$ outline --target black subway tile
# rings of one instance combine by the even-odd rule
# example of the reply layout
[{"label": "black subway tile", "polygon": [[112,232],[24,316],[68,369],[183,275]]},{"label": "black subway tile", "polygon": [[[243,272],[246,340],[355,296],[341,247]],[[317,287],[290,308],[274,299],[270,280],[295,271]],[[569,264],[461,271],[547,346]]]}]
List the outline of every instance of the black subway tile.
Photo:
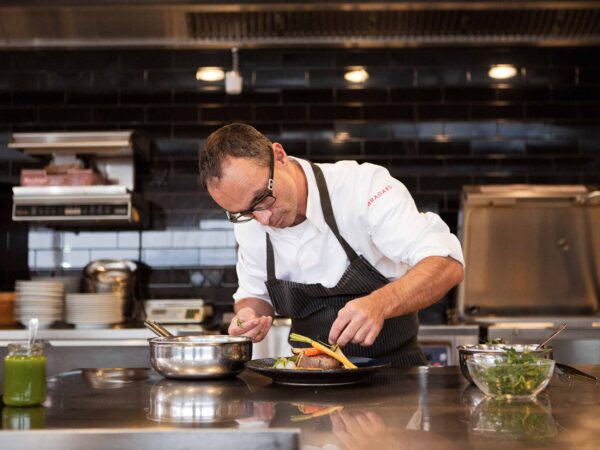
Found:
[{"label": "black subway tile", "polygon": [[102,104],[117,104],[119,100],[119,96],[117,91],[71,91],[66,93],[66,103],[69,104],[87,105]]},{"label": "black subway tile", "polygon": [[93,120],[103,122],[140,122],[144,121],[144,108],[140,107],[122,107],[118,108],[110,107],[105,108],[94,108],[93,113]]},{"label": "black subway tile", "polygon": [[443,89],[444,95],[444,100],[452,102],[469,102],[492,101],[496,100],[496,90],[490,87],[447,87]]},{"label": "black subway tile", "polygon": [[581,139],[581,150],[582,154],[589,155],[593,155],[600,158],[600,139]]},{"label": "black subway tile", "polygon": [[508,170],[498,170],[490,173],[480,174],[475,174],[473,177],[473,184],[523,184],[528,182],[528,175],[521,173],[514,173]]},{"label": "black subway tile", "polygon": [[420,155],[468,155],[471,150],[469,141],[456,141],[440,142],[423,140],[418,142],[418,150]]},{"label": "black subway tile", "polygon": [[336,105],[319,105],[317,106],[309,106],[309,112],[310,120],[356,120],[362,118],[362,112],[360,107]]},{"label": "black subway tile", "polygon": [[39,85],[41,89],[47,90],[51,90],[91,88],[93,78],[91,72],[41,72],[39,80]]},{"label": "black subway tile", "polygon": [[556,167],[556,172],[561,173],[573,173],[586,174],[584,173],[596,174],[600,173],[600,158],[595,158],[589,155],[582,156],[558,156],[553,159]]},{"label": "black subway tile", "polygon": [[323,48],[324,49],[299,50],[291,51],[282,53],[282,65],[285,67],[321,67],[326,68],[335,66],[335,50]]},{"label": "black subway tile", "polygon": [[257,88],[263,88],[276,89],[274,88],[306,87],[308,82],[306,71],[301,69],[257,69],[255,72],[254,86]]},{"label": "black subway tile", "polygon": [[547,118],[556,118],[560,119],[569,118],[576,118],[578,114],[577,109],[577,105],[573,104],[544,104],[532,103],[525,106],[526,116],[528,119]]},{"label": "black subway tile", "polygon": [[193,91],[181,91],[174,93],[174,103],[179,104],[222,104],[226,103],[226,96],[225,92],[221,91],[203,91],[199,92]]},{"label": "black subway tile", "polygon": [[33,108],[0,108],[0,123],[4,124],[8,124],[28,122],[37,122],[37,111]]},{"label": "black subway tile", "polygon": [[153,104],[171,104],[173,97],[171,91],[153,92],[148,92],[141,90],[135,91],[122,91],[120,97],[121,104],[136,104],[140,105]]},{"label": "black subway tile", "polygon": [[464,104],[435,104],[421,104],[417,105],[417,116],[419,120],[444,119],[456,120],[467,119],[469,118],[469,106]]},{"label": "black subway tile", "polygon": [[600,68],[595,67],[593,68],[582,67],[579,71],[579,83],[582,85],[600,85]]},{"label": "black subway tile", "polygon": [[471,152],[474,154],[525,154],[525,142],[522,140],[473,140],[471,143]]},{"label": "black subway tile", "polygon": [[526,74],[527,82],[528,84],[537,85],[557,85],[566,86],[573,85],[575,81],[575,71],[573,67],[565,68],[534,67],[528,69]]},{"label": "black subway tile", "polygon": [[231,106],[229,105],[224,107],[204,107],[200,108],[200,121],[247,121],[252,120],[252,106]]},{"label": "black subway tile", "polygon": [[[309,122],[303,121],[301,122],[285,122],[281,123],[281,128],[280,133],[277,138],[272,140],[280,139],[284,142],[291,140],[330,140],[335,138],[334,122]],[[263,124],[256,128],[263,132]]]},{"label": "black subway tile", "polygon": [[387,102],[389,97],[387,89],[338,89],[336,92],[336,101],[343,103],[383,103]]},{"label": "black subway tile", "polygon": [[552,91],[546,87],[507,87],[509,88],[500,87],[497,91],[497,97],[499,101],[513,101],[517,102],[532,101],[549,101],[552,96]]},{"label": "black subway tile", "polygon": [[420,176],[420,192],[433,191],[461,192],[463,185],[473,184],[470,176],[446,176],[440,175],[436,176]]},{"label": "black subway tile", "polygon": [[145,89],[145,74],[143,70],[133,71],[134,70],[120,72],[114,71],[106,70],[104,71],[97,71],[93,73],[92,87],[96,89]]},{"label": "black subway tile", "polygon": [[545,184],[549,185],[564,184],[579,184],[583,183],[582,175],[578,174],[541,174],[543,175],[535,174],[530,174],[528,177],[528,182],[534,184]]},{"label": "black subway tile", "polygon": [[444,126],[444,132],[448,138],[454,139],[469,138],[489,138],[497,136],[497,123],[493,121],[478,121],[474,120],[470,122],[462,122],[458,121],[454,122],[447,122]]},{"label": "black subway tile", "polygon": [[194,138],[203,139],[209,136],[213,132],[225,124],[225,123],[220,124],[208,125],[173,125],[173,138]]},{"label": "black subway tile", "polygon": [[165,138],[173,138],[172,125],[168,124],[164,125],[155,124],[151,124],[143,123],[145,124],[136,125],[136,129],[145,133],[152,138],[156,139]]},{"label": "black subway tile", "polygon": [[171,89],[175,87],[179,89],[192,89],[205,85],[212,85],[215,83],[207,83],[196,80],[195,70],[148,70],[146,73],[146,87],[150,89],[159,90]]},{"label": "black subway tile", "polygon": [[524,158],[516,158],[510,157],[500,159],[498,162],[500,170],[509,170],[515,173],[523,172],[530,173],[543,173],[554,172],[554,161],[550,158],[534,158],[530,157]]},{"label": "black subway tile", "polygon": [[475,104],[471,106],[471,115],[473,119],[522,119],[524,115],[524,107],[520,104],[513,103],[511,104]]},{"label": "black subway tile", "polygon": [[12,96],[14,105],[59,105],[64,104],[66,95],[64,91],[15,91]]},{"label": "black subway tile", "polygon": [[279,92],[267,92],[249,91],[245,91],[239,95],[235,95],[227,96],[227,104],[236,104],[240,103],[247,104],[276,104],[280,103],[280,98],[281,96]]},{"label": "black subway tile", "polygon": [[255,109],[255,119],[259,121],[265,120],[282,121],[297,121],[306,120],[307,116],[307,108],[303,106],[257,106]]},{"label": "black subway tile", "polygon": [[308,155],[308,145],[306,141],[294,140],[290,140],[283,143],[281,143],[288,155],[304,158]]},{"label": "black subway tile", "polygon": [[310,141],[310,155],[319,158],[326,156],[331,156],[337,158],[343,157],[344,159],[359,156],[361,155],[361,147],[360,142],[352,141]]},{"label": "black subway tile", "polygon": [[571,101],[594,102],[600,102],[600,87],[592,86],[586,86],[566,87],[560,86],[553,89],[553,99],[560,101]]},{"label": "black subway tile", "polygon": [[534,141],[526,141],[526,153],[532,155],[575,155],[579,153],[579,145],[576,140],[570,141],[539,140],[538,140]]},{"label": "black subway tile", "polygon": [[335,124],[335,129],[336,135],[342,135],[351,138],[382,139],[390,138],[390,128],[388,124],[381,124],[366,122],[339,122]]},{"label": "black subway tile", "polygon": [[62,108],[39,108],[39,118],[40,122],[58,123],[65,122],[89,122],[91,119],[91,108],[75,107],[66,107]]},{"label": "black subway tile", "polygon": [[443,98],[442,93],[443,92],[441,88],[424,88],[417,87],[413,88],[392,88],[390,91],[390,100],[395,103],[408,102],[441,102]]},{"label": "black subway tile", "polygon": [[389,55],[386,49],[363,49],[359,50],[341,50],[336,54],[336,67],[346,67],[365,66],[369,67],[376,66],[387,66],[389,62]]},{"label": "black subway tile", "polygon": [[597,104],[582,104],[579,106],[580,110],[581,117],[588,118],[586,119],[593,118],[600,118],[600,103],[595,103]]},{"label": "black subway tile", "polygon": [[173,67],[183,69],[196,69],[200,67],[221,67],[227,70],[231,67],[232,61],[231,52],[228,50],[179,50],[173,52]]},{"label": "black subway tile", "polygon": [[365,154],[368,156],[375,155],[398,156],[403,156],[410,153],[409,152],[414,147],[409,144],[413,141],[395,140],[390,141],[386,140],[387,141],[365,141],[364,146]]},{"label": "black subway tile", "polygon": [[143,70],[154,69],[168,69],[172,68],[172,52],[168,50],[124,50],[119,52],[120,70],[134,70],[139,69]]},{"label": "black subway tile", "polygon": [[281,98],[283,103],[329,103],[333,102],[333,89],[285,89],[281,91]]},{"label": "black subway tile", "polygon": [[411,120],[415,118],[415,109],[413,105],[391,104],[384,104],[380,105],[365,105],[363,108],[363,118],[366,120]]},{"label": "black subway tile", "polygon": [[151,122],[197,122],[199,117],[198,108],[194,107],[185,107],[181,106],[175,107],[158,107],[154,106],[147,109],[147,120]]}]

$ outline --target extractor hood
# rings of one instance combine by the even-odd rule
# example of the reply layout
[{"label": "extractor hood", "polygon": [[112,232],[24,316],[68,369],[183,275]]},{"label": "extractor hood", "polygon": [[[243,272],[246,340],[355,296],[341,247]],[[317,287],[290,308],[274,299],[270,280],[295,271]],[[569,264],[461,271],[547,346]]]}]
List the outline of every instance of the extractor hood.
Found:
[{"label": "extractor hood", "polygon": [[134,151],[143,152],[148,150],[149,141],[144,136],[137,136],[131,131],[121,131],[103,132],[81,132],[16,133],[11,136],[8,146],[32,155],[52,155],[53,161],[80,156],[88,160],[102,180],[102,184],[90,185],[30,185],[13,187],[13,201],[12,220],[62,228],[85,228],[125,226],[142,227],[146,221],[145,205],[135,192],[135,184]]},{"label": "extractor hood", "polygon": [[140,0],[124,0],[118,1],[50,0],[25,2],[13,0],[0,2],[0,48],[52,48],[119,47],[216,48],[294,45],[349,46],[358,47],[381,46],[516,44],[521,45],[592,45],[600,43],[600,2],[591,0],[554,1],[550,0],[443,1],[425,0],[377,1],[272,1],[268,0],[225,2],[212,0],[188,1]]}]

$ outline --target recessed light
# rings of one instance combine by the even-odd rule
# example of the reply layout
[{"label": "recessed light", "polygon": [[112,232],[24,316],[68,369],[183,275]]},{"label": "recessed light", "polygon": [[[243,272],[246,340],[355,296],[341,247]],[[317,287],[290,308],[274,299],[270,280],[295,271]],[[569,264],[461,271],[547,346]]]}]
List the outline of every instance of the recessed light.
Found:
[{"label": "recessed light", "polygon": [[199,81],[204,81],[211,82],[220,81],[224,79],[225,75],[223,69],[219,67],[202,67],[197,70],[196,75],[196,79]]},{"label": "recessed light", "polygon": [[357,69],[346,72],[344,76],[345,80],[346,80],[353,83],[364,83],[369,77],[369,75],[367,71],[363,69]]},{"label": "recessed light", "polygon": [[491,67],[488,72],[488,76],[495,79],[506,79],[511,78],[517,75],[517,70],[514,65],[506,64],[499,64]]}]

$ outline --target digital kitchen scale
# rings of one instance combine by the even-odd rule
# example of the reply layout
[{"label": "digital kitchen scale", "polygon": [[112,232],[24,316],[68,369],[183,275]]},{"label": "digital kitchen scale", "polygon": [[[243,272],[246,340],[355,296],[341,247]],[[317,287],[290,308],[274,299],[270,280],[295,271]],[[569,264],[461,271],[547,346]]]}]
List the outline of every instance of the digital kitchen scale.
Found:
[{"label": "digital kitchen scale", "polygon": [[145,301],[146,320],[153,320],[163,324],[173,324],[200,323],[212,315],[213,309],[211,305],[206,305],[203,299],[156,299]]}]

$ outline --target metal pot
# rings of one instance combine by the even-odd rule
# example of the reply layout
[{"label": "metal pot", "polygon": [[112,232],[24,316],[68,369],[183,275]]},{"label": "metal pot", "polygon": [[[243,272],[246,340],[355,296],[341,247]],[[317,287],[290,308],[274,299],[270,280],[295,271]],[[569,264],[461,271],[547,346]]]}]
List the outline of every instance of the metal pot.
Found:
[{"label": "metal pot", "polygon": [[551,359],[553,355],[551,347],[545,347],[539,350],[536,350],[538,344],[530,344],[526,345],[520,344],[480,344],[476,345],[457,346],[459,354],[459,364],[462,375],[471,383],[474,383],[468,371],[467,362],[474,354],[501,354],[506,353],[506,349],[513,348],[518,352],[529,352],[533,354],[538,358]]},{"label": "metal pot", "polygon": [[84,269],[84,287],[86,292],[95,293],[115,293],[123,299],[123,315],[127,318],[131,317],[133,312],[133,305],[136,282],[136,272],[139,266],[134,262],[129,260],[109,259],[91,261]]},{"label": "metal pot", "polygon": [[158,337],[150,340],[150,361],[153,368],[159,373],[167,378],[186,379],[222,378],[236,375],[244,369],[244,363],[252,358],[252,338],[241,336],[215,335],[206,335],[204,336],[188,336]]}]

